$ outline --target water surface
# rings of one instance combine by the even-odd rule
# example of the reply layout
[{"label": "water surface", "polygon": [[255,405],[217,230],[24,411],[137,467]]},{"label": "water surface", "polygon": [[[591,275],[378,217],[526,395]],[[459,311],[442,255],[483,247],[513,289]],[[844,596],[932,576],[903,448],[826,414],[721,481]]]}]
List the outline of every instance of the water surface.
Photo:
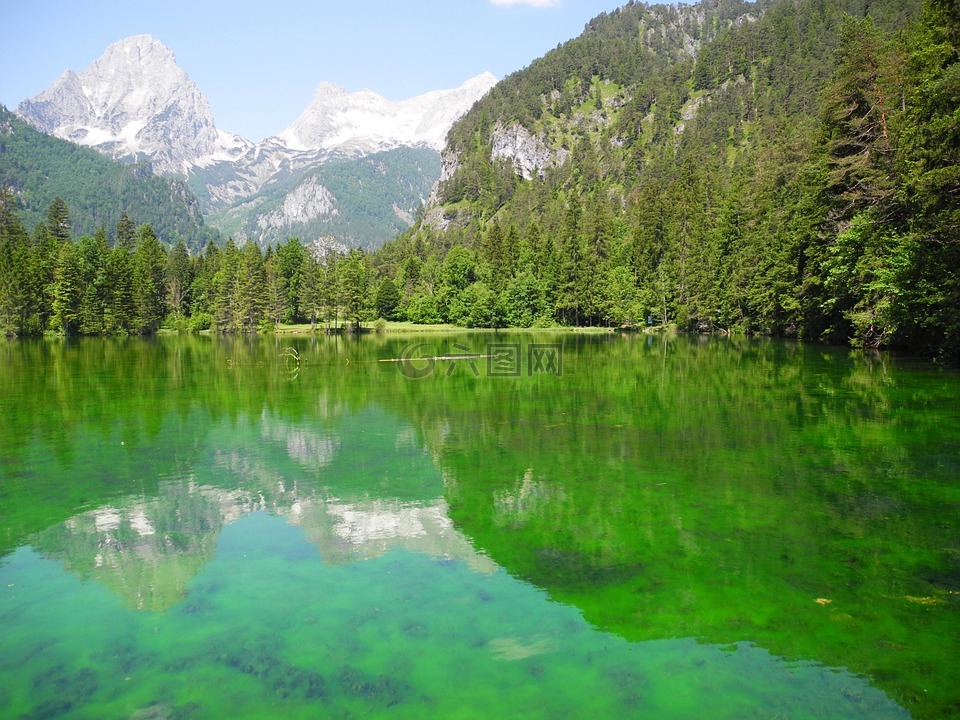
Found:
[{"label": "water surface", "polygon": [[[3,344],[0,356],[0,716],[17,718],[424,717],[865,718],[954,717],[960,709],[960,375],[926,363],[774,341],[525,334],[473,334],[412,337],[100,340]],[[412,352],[422,356],[490,355],[494,358],[380,363]]]}]

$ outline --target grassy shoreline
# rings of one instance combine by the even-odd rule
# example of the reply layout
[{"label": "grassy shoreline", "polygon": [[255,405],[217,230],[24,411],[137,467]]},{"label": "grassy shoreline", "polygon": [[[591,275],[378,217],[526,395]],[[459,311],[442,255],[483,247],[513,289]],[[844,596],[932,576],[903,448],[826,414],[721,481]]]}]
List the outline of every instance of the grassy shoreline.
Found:
[{"label": "grassy shoreline", "polygon": [[[509,332],[550,333],[571,333],[594,334],[624,332],[623,328],[597,327],[582,327],[560,326],[538,327],[468,328],[446,323],[442,324],[418,324],[410,322],[387,321],[380,328],[376,327],[373,321],[361,326],[361,334],[398,334],[402,333],[429,334],[474,332],[485,333]],[[318,323],[312,331],[310,324],[280,324],[270,332],[277,334],[301,335],[324,334],[326,327]],[[642,333],[661,332],[664,328],[644,328],[629,331]]]}]

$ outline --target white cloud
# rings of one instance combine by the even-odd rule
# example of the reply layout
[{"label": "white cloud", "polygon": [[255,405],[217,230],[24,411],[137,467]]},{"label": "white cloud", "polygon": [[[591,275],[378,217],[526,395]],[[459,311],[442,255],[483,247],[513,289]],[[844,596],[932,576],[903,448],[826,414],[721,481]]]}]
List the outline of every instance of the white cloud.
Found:
[{"label": "white cloud", "polygon": [[503,6],[526,5],[537,8],[554,7],[560,5],[560,0],[488,0],[493,4],[499,6]]}]

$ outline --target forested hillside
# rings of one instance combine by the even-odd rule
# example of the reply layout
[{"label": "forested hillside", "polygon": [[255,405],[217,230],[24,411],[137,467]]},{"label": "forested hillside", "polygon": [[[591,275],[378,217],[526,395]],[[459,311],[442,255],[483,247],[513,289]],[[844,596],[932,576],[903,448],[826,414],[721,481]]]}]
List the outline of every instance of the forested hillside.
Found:
[{"label": "forested hillside", "polygon": [[96,151],[41,133],[0,105],[0,188],[10,188],[16,196],[21,220],[31,230],[43,219],[50,203],[59,196],[70,207],[72,229],[79,235],[94,235],[100,227],[112,228],[124,213],[150,224],[162,241],[171,246],[182,239],[190,250],[199,251],[210,241],[218,239],[218,232],[205,225],[198,203],[183,181],[157,177],[146,166],[132,166],[108,159]]},{"label": "forested hillside", "polygon": [[401,293],[400,310],[410,319],[480,325],[548,323],[589,324],[675,324],[679,329],[768,333],[960,355],[960,213],[958,209],[960,134],[960,15],[956,1],[789,0],[751,3],[711,0],[695,6],[647,6],[636,2],[592,20],[583,34],[501,82],[451,129],[438,201],[417,227],[380,251],[373,260],[379,274],[393,278]]}]

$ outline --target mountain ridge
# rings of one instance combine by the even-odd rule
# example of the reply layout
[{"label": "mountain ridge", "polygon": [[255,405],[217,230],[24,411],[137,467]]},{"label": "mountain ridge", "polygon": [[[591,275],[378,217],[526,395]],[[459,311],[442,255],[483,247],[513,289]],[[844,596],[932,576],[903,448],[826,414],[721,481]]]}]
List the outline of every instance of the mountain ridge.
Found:
[{"label": "mountain ridge", "polygon": [[[309,105],[286,129],[274,136],[292,150],[323,150],[355,148],[362,152],[379,151],[400,144],[414,147],[421,144],[439,151],[444,147],[446,133],[457,117],[465,113],[476,99],[491,88],[498,80],[491,74],[486,72],[467,80],[455,89],[435,90],[404,100],[392,101],[369,89],[353,92],[326,80],[319,84]],[[391,122],[390,133],[380,134],[384,119]]]},{"label": "mountain ridge", "polygon": [[[188,174],[192,167],[259,156],[279,145],[290,152],[324,152],[362,155],[399,146],[443,148],[446,133],[453,122],[498,81],[490,72],[484,72],[451,89],[434,90],[394,102],[369,89],[352,91],[328,81],[320,81],[308,106],[285,129],[256,142],[217,127],[207,97],[177,64],[172,50],[150,34],[140,34],[111,43],[97,60],[79,72],[67,68],[45,91],[18,104],[15,113],[41,131],[83,145],[95,147],[116,158],[142,160],[138,155],[147,155],[158,174]],[[171,142],[177,133],[188,137],[192,142],[163,148],[162,141]],[[166,135],[154,132],[166,128]]]},{"label": "mountain ridge", "polygon": [[[391,101],[368,89],[353,92],[326,81],[319,83],[309,104],[285,129],[256,143],[217,127],[207,97],[177,64],[173,51],[152,35],[131,36],[111,44],[97,60],[79,72],[67,69],[47,90],[18,104],[16,114],[46,134],[94,148],[112,158],[130,162],[147,162],[157,175],[185,177],[215,225],[252,199],[281,186],[297,185],[324,164],[342,162],[404,147],[426,149],[438,154],[454,121],[497,82],[493,74],[482,73],[449,90],[434,90],[406,100]],[[271,225],[279,216],[275,213],[245,219],[245,225],[257,228],[262,242],[283,240],[276,234],[288,225]],[[366,240],[350,237],[348,244],[378,245],[385,239],[379,231]],[[409,216],[407,194],[399,204],[398,216]],[[288,199],[294,204],[302,194]]]}]

